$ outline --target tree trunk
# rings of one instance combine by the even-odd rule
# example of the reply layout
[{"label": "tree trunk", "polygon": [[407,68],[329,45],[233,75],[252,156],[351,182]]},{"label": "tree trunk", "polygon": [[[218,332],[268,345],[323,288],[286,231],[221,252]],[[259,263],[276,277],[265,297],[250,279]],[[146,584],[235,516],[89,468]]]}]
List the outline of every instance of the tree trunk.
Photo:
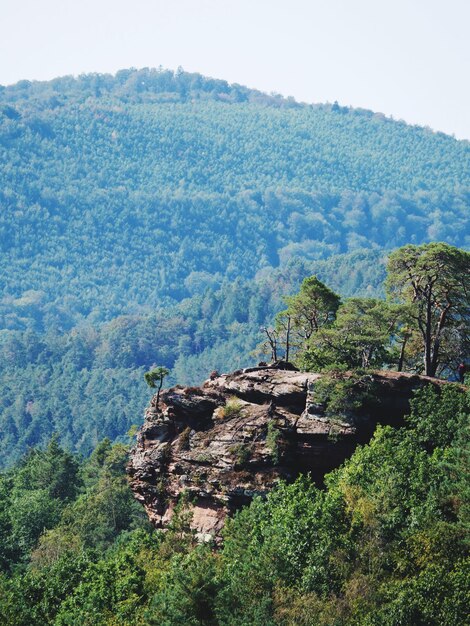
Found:
[{"label": "tree trunk", "polygon": [[431,363],[431,376],[435,376],[439,363],[439,355],[441,335],[446,322],[447,315],[451,307],[450,303],[441,313],[437,326],[435,336],[434,344],[432,348]]},{"label": "tree trunk", "polygon": [[409,336],[405,335],[403,341],[400,352],[399,360],[398,364],[397,371],[400,372],[403,370],[404,358],[405,350],[408,338],[408,337]]},{"label": "tree trunk", "polygon": [[286,349],[285,358],[286,362],[289,362],[290,339],[291,321],[291,319],[289,315],[287,318],[286,340]]},{"label": "tree trunk", "polygon": [[425,331],[424,359],[425,375],[433,377],[435,372],[432,372],[432,364],[431,345],[432,323],[432,312],[431,293],[427,294],[426,308]]}]

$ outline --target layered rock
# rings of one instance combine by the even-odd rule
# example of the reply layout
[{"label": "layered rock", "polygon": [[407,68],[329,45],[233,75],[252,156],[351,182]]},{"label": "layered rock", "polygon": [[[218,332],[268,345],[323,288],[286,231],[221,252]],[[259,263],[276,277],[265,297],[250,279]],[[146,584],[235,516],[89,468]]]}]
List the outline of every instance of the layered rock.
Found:
[{"label": "layered rock", "polygon": [[[292,480],[301,473],[308,473],[319,484],[326,473],[337,467],[350,456],[357,445],[368,441],[378,423],[400,425],[409,407],[409,401],[414,390],[426,384],[442,384],[433,379],[392,372],[377,372],[357,379],[351,374],[340,375],[345,380],[350,380],[352,393],[361,398],[361,402],[352,403],[354,409],[334,416],[316,392],[321,375],[288,370],[268,366],[241,370],[228,375],[214,376],[199,388],[177,386],[162,393],[158,408],[154,397],[146,411],[144,424],[139,432],[136,445],[132,451],[129,467],[132,488],[137,499],[143,504],[152,523],[159,528],[165,525],[171,517],[175,504],[182,493],[187,493],[193,503],[193,526],[202,534],[218,535],[226,516],[250,501],[255,494],[264,495],[281,479]],[[374,393],[367,395],[360,390],[365,386]]]}]

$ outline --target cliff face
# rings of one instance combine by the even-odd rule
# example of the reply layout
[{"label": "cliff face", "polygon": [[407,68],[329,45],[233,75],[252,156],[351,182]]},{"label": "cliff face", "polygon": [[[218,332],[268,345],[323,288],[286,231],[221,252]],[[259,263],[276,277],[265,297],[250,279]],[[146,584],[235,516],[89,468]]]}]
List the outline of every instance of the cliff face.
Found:
[{"label": "cliff face", "polygon": [[[300,473],[309,473],[319,484],[327,472],[337,467],[350,456],[357,444],[368,442],[378,423],[399,425],[407,411],[413,390],[426,384],[440,384],[433,379],[384,371],[358,378],[346,374],[339,378],[349,383],[349,395],[360,398],[360,402],[351,402],[348,411],[337,415],[331,414],[325,402],[319,400],[322,375],[267,367],[259,367],[214,377],[199,388],[174,387],[162,393],[158,408],[154,397],[146,411],[145,422],[138,435],[137,444],[132,451],[128,470],[135,497],[143,504],[152,523],[158,527],[165,526],[181,493],[187,492],[194,503],[193,526],[202,534],[218,535],[226,516],[250,501],[255,494],[265,495],[280,478],[292,481]],[[371,393],[364,393],[365,386]]]}]

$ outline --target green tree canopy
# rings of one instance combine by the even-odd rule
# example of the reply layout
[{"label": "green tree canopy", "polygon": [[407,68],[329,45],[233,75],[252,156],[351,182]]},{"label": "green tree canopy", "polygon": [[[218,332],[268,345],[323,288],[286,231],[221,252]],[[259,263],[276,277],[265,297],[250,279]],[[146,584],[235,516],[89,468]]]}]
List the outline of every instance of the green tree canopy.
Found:
[{"label": "green tree canopy", "polygon": [[300,338],[307,340],[322,327],[332,322],[340,303],[340,297],[330,289],[314,275],[303,280],[299,293],[296,295],[286,298],[287,306],[287,312],[290,316],[292,320],[293,326]]},{"label": "green tree canopy", "polygon": [[393,344],[394,338],[398,330],[401,308],[373,298],[349,298],[339,308],[334,323],[311,336],[301,357],[301,364],[309,369],[320,369],[333,365],[362,368],[380,367],[391,364],[394,358]]},{"label": "green tree canopy", "polygon": [[454,361],[465,357],[470,326],[470,253],[443,243],[432,243],[419,246],[407,245],[390,254],[388,265],[387,291],[389,299],[411,305],[411,313],[415,328],[421,338],[424,371],[426,375],[435,376],[439,369],[443,369],[452,365],[444,356],[446,352],[446,344],[452,343],[455,347]]}]

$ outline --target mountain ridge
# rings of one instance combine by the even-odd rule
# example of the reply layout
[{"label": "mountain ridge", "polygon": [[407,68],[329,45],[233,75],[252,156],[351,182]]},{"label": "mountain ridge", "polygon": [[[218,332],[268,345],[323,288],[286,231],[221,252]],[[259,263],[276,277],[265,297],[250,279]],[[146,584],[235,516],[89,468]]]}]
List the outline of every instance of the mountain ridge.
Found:
[{"label": "mountain ridge", "polygon": [[[215,97],[220,98],[225,93],[236,92],[235,102],[240,101],[260,100],[269,105],[290,108],[300,107],[323,108],[337,112],[345,113],[352,111],[368,117],[372,117],[385,121],[401,124],[450,138],[460,142],[470,142],[468,139],[458,139],[453,135],[430,127],[424,124],[410,123],[403,119],[396,119],[393,114],[389,115],[360,106],[341,105],[337,102],[313,102],[302,100],[273,91],[269,92],[235,82],[230,82],[224,79],[203,75],[197,72],[186,72],[182,67],[176,70],[160,67],[123,68],[114,72],[87,72],[71,75],[64,74],[50,79],[21,79],[15,82],[4,85],[0,84],[0,95],[20,94],[25,99],[47,90],[47,86],[59,87],[59,85],[80,85],[87,82],[91,83],[95,91],[95,96],[102,95],[102,91],[115,95],[111,85],[118,77],[123,78],[134,78],[138,83],[138,77],[142,76],[141,91],[151,90],[153,84],[146,85],[145,77],[155,78],[156,75],[163,78],[162,83],[166,83],[165,90],[153,81],[154,94],[171,93],[179,93],[173,80],[182,75],[190,77],[193,89],[196,94],[200,92],[215,92]],[[228,97],[225,101],[232,102]]]}]

